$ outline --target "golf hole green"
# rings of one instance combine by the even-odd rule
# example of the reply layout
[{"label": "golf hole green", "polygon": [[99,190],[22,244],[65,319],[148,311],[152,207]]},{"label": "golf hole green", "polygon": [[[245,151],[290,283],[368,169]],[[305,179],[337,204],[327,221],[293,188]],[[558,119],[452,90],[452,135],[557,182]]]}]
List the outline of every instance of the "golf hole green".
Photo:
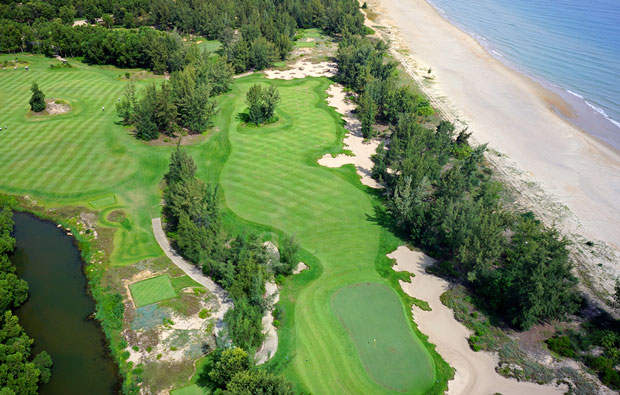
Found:
[{"label": "golf hole green", "polygon": [[344,287],[335,292],[330,299],[332,309],[353,342],[363,366],[369,375],[380,385],[392,391],[417,393],[425,393],[434,385],[435,375],[434,364],[427,350],[413,332],[404,314],[403,308],[395,292],[385,285],[374,283],[362,283]]}]

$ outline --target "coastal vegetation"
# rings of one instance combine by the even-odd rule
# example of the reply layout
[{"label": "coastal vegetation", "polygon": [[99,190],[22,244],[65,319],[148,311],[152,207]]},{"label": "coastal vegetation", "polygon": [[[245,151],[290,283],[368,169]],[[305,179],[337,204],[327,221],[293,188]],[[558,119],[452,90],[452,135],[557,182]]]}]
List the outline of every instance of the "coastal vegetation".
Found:
[{"label": "coastal vegetation", "polygon": [[0,195],[0,387],[3,393],[12,394],[37,394],[39,384],[44,384],[50,381],[52,361],[50,356],[46,351],[42,351],[36,355],[32,355],[32,347],[33,341],[19,324],[19,318],[13,313],[28,297],[28,284],[17,277],[15,267],[9,259],[9,254],[14,250],[15,241],[11,236],[13,228],[12,213],[12,206],[16,204],[13,198]]},{"label": "coastal vegetation", "polygon": [[[562,319],[578,309],[580,300],[575,288],[577,281],[573,275],[566,242],[555,229],[547,228],[530,213],[512,213],[502,208],[500,184],[492,180],[491,171],[484,163],[485,146],[473,147],[468,144],[468,134],[464,131],[457,133],[450,122],[441,121],[433,128],[428,127],[432,112],[425,101],[406,88],[392,89],[398,82],[393,63],[380,60],[385,50],[384,44],[363,37],[345,38],[339,42],[339,80],[359,94],[361,119],[375,114],[375,118],[366,122],[371,124],[380,119],[390,124],[390,146],[380,145],[374,157],[373,177],[385,185],[385,204],[387,212],[393,217],[394,225],[417,245],[441,259],[439,271],[466,283],[488,302],[489,307],[516,328],[526,329],[543,320]],[[377,111],[363,101],[376,102]]]}]

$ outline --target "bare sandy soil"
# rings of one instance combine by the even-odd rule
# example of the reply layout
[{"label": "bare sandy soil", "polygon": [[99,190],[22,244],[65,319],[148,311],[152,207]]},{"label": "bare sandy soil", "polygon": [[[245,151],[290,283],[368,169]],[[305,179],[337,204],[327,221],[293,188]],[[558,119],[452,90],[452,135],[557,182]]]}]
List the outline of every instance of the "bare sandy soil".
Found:
[{"label": "bare sandy soil", "polygon": [[348,132],[344,139],[344,148],[350,151],[353,155],[340,154],[335,157],[329,154],[325,155],[318,160],[319,164],[324,166],[337,168],[346,164],[353,164],[361,178],[362,184],[375,188],[379,188],[382,186],[371,178],[373,163],[370,158],[375,152],[380,143],[379,139],[366,140],[362,137],[361,130],[361,124],[353,112],[355,109],[355,105],[347,100],[342,86],[338,84],[332,84],[327,91],[328,95],[328,104],[341,114]]},{"label": "bare sandy soil", "polygon": [[[424,0],[369,0],[369,8],[378,15],[375,20],[366,22],[381,36],[392,43],[391,53],[399,61],[446,118],[454,122],[459,130],[468,127],[476,143],[489,143],[490,151],[487,157],[500,177],[518,193],[518,204],[536,213],[549,225],[554,224],[574,241],[572,252],[578,264],[577,269],[592,293],[601,298],[607,298],[620,271],[620,154],[579,130],[560,117],[557,112],[572,117],[572,108],[559,97],[523,75],[507,67],[493,57],[476,41],[446,21]],[[586,241],[594,241],[594,246],[586,245]]]},{"label": "bare sandy soil", "polygon": [[293,272],[293,274],[298,274],[307,269],[308,269],[308,266],[303,262],[299,262],[297,267],[296,268]]},{"label": "bare sandy soil", "polygon": [[467,340],[471,334],[469,330],[455,319],[452,311],[440,301],[440,295],[449,289],[449,282],[430,274],[426,274],[426,267],[433,263],[433,259],[420,252],[402,246],[387,256],[396,260],[393,270],[413,273],[410,283],[399,281],[404,292],[411,296],[428,302],[432,310],[424,311],[414,305],[412,309],[413,317],[419,328],[423,333],[429,336],[429,341],[437,346],[436,350],[456,371],[454,379],[449,382],[448,394],[484,394],[501,393],[505,395],[521,395],[556,394],[563,393],[566,389],[518,381],[506,378],[496,373],[497,359],[495,355],[487,352],[474,352],[470,347]]},{"label": "bare sandy soil", "polygon": [[256,364],[259,365],[264,363],[274,356],[278,347],[278,337],[276,328],[273,324],[274,319],[272,315],[273,305],[279,301],[279,294],[277,286],[274,282],[267,282],[265,285],[265,299],[269,301],[271,308],[267,309],[262,319],[263,332],[265,335],[265,340],[255,355]]},{"label": "bare sandy soil", "polygon": [[337,65],[332,62],[321,62],[315,63],[301,59],[289,66],[286,70],[270,69],[264,71],[265,77],[272,79],[281,79],[288,80],[297,78],[314,77],[333,77],[337,70]]}]

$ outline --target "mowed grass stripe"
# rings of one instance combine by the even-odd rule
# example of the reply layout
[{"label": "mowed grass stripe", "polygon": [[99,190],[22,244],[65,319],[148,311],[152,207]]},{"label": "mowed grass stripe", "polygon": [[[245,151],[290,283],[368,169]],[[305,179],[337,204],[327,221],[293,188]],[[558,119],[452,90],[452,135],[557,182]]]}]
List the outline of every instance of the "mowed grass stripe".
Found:
[{"label": "mowed grass stripe", "polygon": [[[124,179],[128,179],[135,171],[135,156],[113,153],[110,143],[126,137],[116,133],[122,129],[115,125],[116,117],[114,105],[124,89],[125,82],[115,79],[119,71],[93,68],[72,62],[74,68],[66,70],[50,70],[49,65],[53,60],[33,56],[28,58],[32,63],[29,72],[0,73],[3,96],[2,103],[10,104],[10,113],[0,118],[0,124],[5,120],[9,126],[8,134],[0,133],[0,143],[5,161],[0,166],[0,186],[13,191],[19,190],[46,193],[57,197],[63,193],[68,196],[100,190],[117,185]],[[35,119],[26,115],[32,82],[37,82],[48,98],[69,100],[79,114],[74,112],[57,116]],[[101,105],[106,105],[106,112],[101,111]],[[113,130],[115,137],[107,133]]]}]

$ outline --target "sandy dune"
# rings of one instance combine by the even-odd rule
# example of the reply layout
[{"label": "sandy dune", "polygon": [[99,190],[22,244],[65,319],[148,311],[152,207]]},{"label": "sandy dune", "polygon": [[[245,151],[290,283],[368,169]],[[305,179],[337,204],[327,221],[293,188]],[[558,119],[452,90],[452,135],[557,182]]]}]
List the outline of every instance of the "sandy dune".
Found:
[{"label": "sandy dune", "polygon": [[436,350],[450,365],[456,369],[455,378],[449,382],[448,394],[490,394],[498,392],[507,395],[520,395],[557,394],[565,392],[559,388],[518,381],[502,377],[495,372],[497,361],[494,355],[486,352],[474,352],[469,346],[467,339],[471,332],[455,319],[452,310],[442,304],[438,297],[449,288],[449,283],[444,280],[425,272],[425,268],[433,262],[431,258],[420,252],[410,250],[406,247],[402,246],[387,256],[398,262],[393,266],[394,270],[412,273],[411,283],[400,281],[401,288],[409,295],[428,302],[433,311],[424,311],[415,306],[411,309],[414,319],[421,331],[429,336],[429,341],[437,346]]}]

